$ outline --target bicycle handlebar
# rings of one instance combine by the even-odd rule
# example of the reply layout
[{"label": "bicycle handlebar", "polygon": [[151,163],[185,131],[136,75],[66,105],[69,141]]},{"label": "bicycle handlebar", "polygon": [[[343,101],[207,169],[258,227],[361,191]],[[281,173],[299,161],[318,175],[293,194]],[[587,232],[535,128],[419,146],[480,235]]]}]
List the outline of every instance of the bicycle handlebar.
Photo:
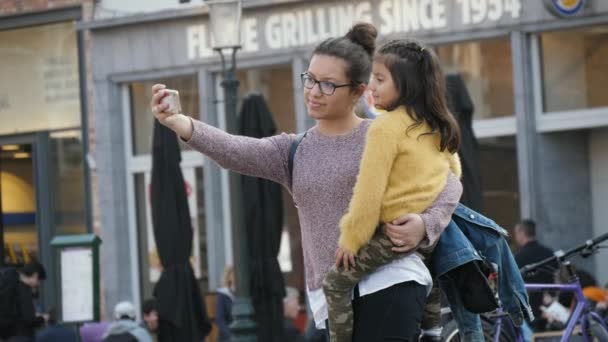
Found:
[{"label": "bicycle handlebar", "polygon": [[608,233],[607,233],[590,240],[586,240],[584,244],[578,246],[567,251],[559,250],[555,251],[553,256],[540,261],[536,263],[530,264],[525,266],[520,269],[520,273],[525,274],[535,270],[550,263],[554,261],[562,261],[569,257],[573,255],[592,248],[604,241],[608,240]]}]

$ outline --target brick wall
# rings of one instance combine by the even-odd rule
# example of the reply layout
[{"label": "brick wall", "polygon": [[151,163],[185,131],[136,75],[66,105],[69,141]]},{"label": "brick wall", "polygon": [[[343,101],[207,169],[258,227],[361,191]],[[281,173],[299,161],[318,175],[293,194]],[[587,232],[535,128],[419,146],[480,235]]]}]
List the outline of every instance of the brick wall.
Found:
[{"label": "brick wall", "polygon": [[49,10],[66,7],[76,6],[80,4],[82,0],[0,0],[0,16],[6,16],[30,13],[33,12],[37,12]]}]

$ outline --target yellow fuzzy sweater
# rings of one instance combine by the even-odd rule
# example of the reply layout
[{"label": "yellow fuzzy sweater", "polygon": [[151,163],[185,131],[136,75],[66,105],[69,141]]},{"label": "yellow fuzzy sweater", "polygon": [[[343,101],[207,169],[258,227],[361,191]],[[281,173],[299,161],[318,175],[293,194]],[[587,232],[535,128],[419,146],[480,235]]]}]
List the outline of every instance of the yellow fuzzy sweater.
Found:
[{"label": "yellow fuzzy sweater", "polygon": [[461,172],[460,160],[457,155],[446,151],[440,152],[440,134],[422,135],[431,131],[430,126],[425,123],[415,128],[407,129],[415,122],[406,112],[405,107],[399,107],[391,112],[384,112],[374,120],[367,132],[366,143],[362,157],[359,172],[347,213],[342,218],[340,222],[341,235],[338,246],[355,255],[361,247],[368,243],[380,222],[390,222],[409,213],[421,213],[430,206],[445,186],[449,169],[460,178]]}]

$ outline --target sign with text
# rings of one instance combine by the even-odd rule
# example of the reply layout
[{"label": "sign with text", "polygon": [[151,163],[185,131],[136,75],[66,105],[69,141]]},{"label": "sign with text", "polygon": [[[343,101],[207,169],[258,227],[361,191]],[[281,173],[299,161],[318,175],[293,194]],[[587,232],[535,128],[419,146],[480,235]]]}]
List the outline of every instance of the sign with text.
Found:
[{"label": "sign with text", "polygon": [[[423,33],[428,31],[439,32],[451,30],[455,28],[462,30],[517,23],[522,13],[522,0],[383,0],[373,1],[330,2],[318,3],[314,6],[306,5],[295,5],[291,8],[281,11],[254,13],[245,13],[242,21],[243,53],[301,47],[317,43],[327,38],[342,35],[356,22],[373,22],[379,30],[379,34],[384,36],[399,33],[414,34]],[[187,27],[188,56],[190,60],[213,57],[212,43],[208,24],[203,23]]]},{"label": "sign with text", "polygon": [[[254,2],[260,6],[245,6],[241,23],[241,48],[238,57],[269,56],[284,53],[303,53],[326,38],[344,35],[354,23],[362,21],[372,23],[379,29],[380,41],[393,37],[426,39],[430,37],[457,35],[459,40],[467,40],[469,33],[493,30],[498,34],[520,29],[522,25],[565,20],[557,17],[548,9],[543,1],[505,0],[349,0],[317,1],[262,0]],[[99,60],[113,61],[103,65],[99,64],[93,65],[94,73],[99,73],[99,77],[107,77],[107,72],[118,73],[198,64],[204,61],[217,60],[219,56],[212,48],[212,41],[208,15],[200,11],[183,10],[175,13],[174,21],[169,13],[166,20],[151,22],[134,20],[133,25],[127,25],[116,31],[99,28],[99,38],[93,47]],[[608,14],[608,1],[588,1],[576,17],[581,17]],[[149,53],[159,44],[169,47],[161,53]],[[189,4],[196,4],[195,0]]]}]

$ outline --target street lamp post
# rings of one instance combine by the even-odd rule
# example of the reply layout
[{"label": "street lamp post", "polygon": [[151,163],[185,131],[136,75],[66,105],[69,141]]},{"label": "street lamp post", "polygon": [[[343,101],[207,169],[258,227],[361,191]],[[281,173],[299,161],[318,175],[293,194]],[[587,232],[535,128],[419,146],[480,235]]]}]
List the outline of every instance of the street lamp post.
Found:
[{"label": "street lamp post", "polygon": [[[225,121],[227,131],[233,134],[237,133],[237,103],[239,82],[236,78],[236,54],[240,47],[241,0],[211,0],[206,2],[209,7],[210,26],[213,38],[213,49],[218,52],[221,58],[223,79],[221,85],[224,90]],[[247,233],[242,217],[242,201],[240,177],[231,171],[230,176],[230,199],[234,241],[236,284],[236,297],[233,307],[233,314],[234,320],[230,327],[233,334],[233,341],[246,342],[257,340],[256,325],[253,319],[253,308],[251,302],[249,287],[249,273]]]}]

